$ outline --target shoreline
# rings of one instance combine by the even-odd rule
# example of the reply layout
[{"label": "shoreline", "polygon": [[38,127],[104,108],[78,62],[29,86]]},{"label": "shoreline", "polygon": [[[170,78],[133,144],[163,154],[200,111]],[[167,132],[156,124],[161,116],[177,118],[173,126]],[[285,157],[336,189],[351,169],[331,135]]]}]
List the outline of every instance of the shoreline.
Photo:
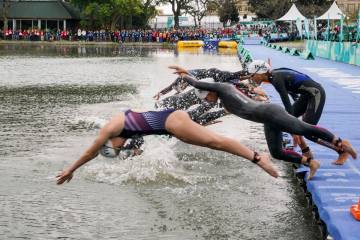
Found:
[{"label": "shoreline", "polygon": [[145,42],[130,42],[126,43],[108,42],[96,42],[74,41],[51,41],[53,42],[47,41],[38,41],[6,40],[0,40],[0,45],[12,45],[10,44],[17,45],[47,45],[52,46],[50,45],[59,46],[129,46],[150,47],[175,48],[176,44],[171,43]]}]

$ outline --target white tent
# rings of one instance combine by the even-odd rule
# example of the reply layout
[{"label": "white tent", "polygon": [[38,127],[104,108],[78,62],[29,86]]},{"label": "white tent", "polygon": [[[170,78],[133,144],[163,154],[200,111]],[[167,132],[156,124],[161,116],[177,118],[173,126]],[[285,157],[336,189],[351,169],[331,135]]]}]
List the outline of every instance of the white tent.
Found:
[{"label": "white tent", "polygon": [[284,16],[277,20],[278,21],[295,21],[299,18],[301,20],[305,20],[305,17],[300,13],[295,4],[293,4],[289,10]]},{"label": "white tent", "polygon": [[336,1],[334,1],[330,8],[329,8],[327,12],[326,12],[321,16],[316,19],[322,20],[326,20],[328,19],[335,20],[340,20],[342,15],[344,18],[345,16],[345,15],[339,8],[336,3]]}]

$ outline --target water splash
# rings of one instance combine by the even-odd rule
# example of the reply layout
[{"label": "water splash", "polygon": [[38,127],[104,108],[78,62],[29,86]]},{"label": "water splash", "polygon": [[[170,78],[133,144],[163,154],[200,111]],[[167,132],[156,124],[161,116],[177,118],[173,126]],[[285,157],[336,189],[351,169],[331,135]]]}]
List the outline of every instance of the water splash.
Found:
[{"label": "water splash", "polygon": [[125,184],[129,183],[142,184],[166,184],[175,185],[194,184],[193,179],[184,175],[184,169],[181,162],[177,158],[175,153],[172,148],[175,141],[167,138],[155,136],[149,136],[145,138],[144,151],[141,155],[128,158],[124,160],[116,159],[108,159],[103,158],[101,162],[98,162],[88,166],[84,170],[87,178],[91,179],[98,182],[103,182],[111,184]]}]

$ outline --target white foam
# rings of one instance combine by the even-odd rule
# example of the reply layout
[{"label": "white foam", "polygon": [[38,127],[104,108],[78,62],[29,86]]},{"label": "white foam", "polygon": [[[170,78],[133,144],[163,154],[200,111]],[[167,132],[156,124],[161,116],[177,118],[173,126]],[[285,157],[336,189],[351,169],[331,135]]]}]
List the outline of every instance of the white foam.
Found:
[{"label": "white foam", "polygon": [[183,174],[182,164],[178,160],[175,153],[172,149],[173,143],[177,141],[172,139],[170,140],[166,138],[157,136],[149,136],[145,138],[144,151],[141,155],[122,160],[110,160],[104,158],[96,163],[88,165],[85,169],[85,174],[92,179],[99,182],[104,182],[112,184],[120,184],[129,182],[133,182],[143,184],[154,182],[168,181],[182,183],[193,183],[193,179]]}]

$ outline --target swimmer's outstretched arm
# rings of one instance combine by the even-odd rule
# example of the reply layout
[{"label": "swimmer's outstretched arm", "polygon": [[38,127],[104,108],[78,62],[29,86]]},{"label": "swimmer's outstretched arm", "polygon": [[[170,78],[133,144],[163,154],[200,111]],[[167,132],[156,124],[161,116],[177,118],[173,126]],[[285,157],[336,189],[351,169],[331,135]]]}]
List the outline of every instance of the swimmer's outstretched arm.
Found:
[{"label": "swimmer's outstretched arm", "polygon": [[117,123],[122,123],[121,119],[117,119],[120,117],[115,117],[101,129],[99,134],[92,145],[80,156],[81,157],[55,177],[57,178],[57,184],[59,185],[65,182],[65,181],[69,182],[72,178],[75,171],[80,167],[97,156],[101,148],[107,141],[110,137],[115,136],[122,129],[122,125]]},{"label": "swimmer's outstretched arm", "polygon": [[177,83],[178,85],[178,83],[181,79],[182,78],[178,78],[176,79],[169,85],[161,90],[155,95],[152,97],[156,100],[159,100],[160,96],[164,95],[170,92]]},{"label": "swimmer's outstretched arm", "polygon": [[221,83],[211,83],[207,82],[199,81],[195,78],[189,75],[185,74],[181,74],[181,75],[185,81],[186,81],[191,85],[196,88],[203,90],[215,92],[219,92],[223,87],[224,85],[228,85],[229,84]]},{"label": "swimmer's outstretched arm", "polygon": [[[177,66],[169,66],[170,69],[174,69],[177,72],[185,73],[191,75],[192,75],[198,78],[215,77],[209,73],[211,73],[212,72],[206,69],[201,69],[187,70],[181,67]],[[159,100],[161,96],[166,94],[173,90],[174,87],[180,84],[181,84],[182,78],[178,77],[178,78],[174,80],[171,84],[161,90],[156,94],[152,97],[156,100]]]},{"label": "swimmer's outstretched arm", "polygon": [[104,133],[100,133],[100,134],[96,139],[94,143],[82,154],[80,158],[68,167],[61,172],[61,173],[56,176],[57,180],[57,184],[59,185],[65,182],[65,181],[69,182],[72,179],[74,171],[89,161],[93,159],[97,156],[100,149],[102,145],[106,142],[109,137],[107,137],[108,135]]},{"label": "swimmer's outstretched arm", "polygon": [[[182,79],[179,77],[178,77],[169,85],[161,90],[153,97],[155,100],[159,100],[160,96],[164,95],[168,93],[173,90],[173,88],[179,84],[180,84]],[[200,75],[202,73],[203,73],[202,69],[197,70],[193,70],[187,71],[186,69],[176,66],[171,66],[168,68],[174,69],[183,73],[190,74],[197,73],[198,70]]]}]

